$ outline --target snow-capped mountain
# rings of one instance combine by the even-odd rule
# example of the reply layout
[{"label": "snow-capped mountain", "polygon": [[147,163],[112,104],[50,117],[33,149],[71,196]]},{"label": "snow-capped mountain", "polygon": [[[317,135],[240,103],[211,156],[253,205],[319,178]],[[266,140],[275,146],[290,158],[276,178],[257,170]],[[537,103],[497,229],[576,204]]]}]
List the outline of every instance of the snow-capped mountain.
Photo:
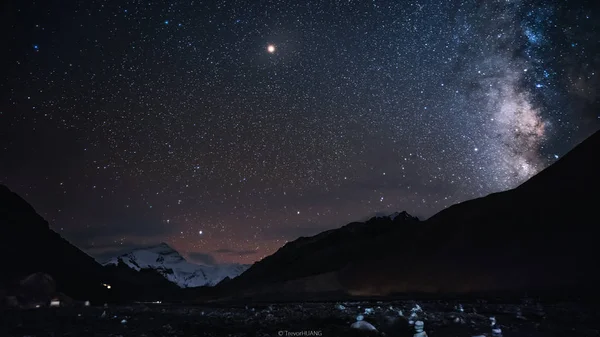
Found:
[{"label": "snow-capped mountain", "polygon": [[157,271],[170,281],[175,283],[182,288],[204,286],[213,286],[228,277],[233,278],[239,275],[249,268],[249,265],[235,264],[222,264],[211,266],[200,265],[189,262],[175,250],[166,243],[162,243],[158,245],[134,250],[132,252],[115,257],[102,264],[105,265],[116,265],[121,262],[133,269],[137,270],[150,268]]}]

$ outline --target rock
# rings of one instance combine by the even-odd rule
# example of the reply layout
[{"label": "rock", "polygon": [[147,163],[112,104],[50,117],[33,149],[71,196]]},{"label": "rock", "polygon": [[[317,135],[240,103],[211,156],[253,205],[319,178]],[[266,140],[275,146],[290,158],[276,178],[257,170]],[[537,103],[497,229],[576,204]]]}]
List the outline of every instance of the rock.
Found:
[{"label": "rock", "polygon": [[546,315],[543,307],[539,302],[536,306],[536,308],[535,312],[538,317],[544,319]]},{"label": "rock", "polygon": [[418,320],[418,318],[419,318],[417,313],[422,311],[421,307],[417,304],[411,309],[411,313],[409,317],[409,320],[413,322]]},{"label": "rock", "polygon": [[377,329],[371,324],[363,320],[359,320],[351,325],[351,328],[362,330],[371,331],[377,331]]},{"label": "rock", "polygon": [[395,324],[399,319],[398,317],[385,316],[385,320],[386,324],[391,325]]},{"label": "rock", "polygon": [[417,321],[414,323],[415,333],[413,336],[414,337],[427,337],[427,335],[425,331],[424,330],[424,322],[422,321]]},{"label": "rock", "polygon": [[423,311],[421,307],[417,304],[415,304],[415,305],[411,310],[411,312],[415,313],[420,312],[422,312]]}]

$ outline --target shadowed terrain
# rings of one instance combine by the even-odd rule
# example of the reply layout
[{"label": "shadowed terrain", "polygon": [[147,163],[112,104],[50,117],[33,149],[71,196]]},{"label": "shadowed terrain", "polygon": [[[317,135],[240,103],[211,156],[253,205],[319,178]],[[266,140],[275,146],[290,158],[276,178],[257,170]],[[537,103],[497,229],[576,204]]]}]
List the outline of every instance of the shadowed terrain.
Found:
[{"label": "shadowed terrain", "polygon": [[275,253],[252,266],[247,272],[221,287],[224,294],[259,298],[270,293],[294,293],[301,297],[307,294],[337,292],[341,294],[375,296],[409,292],[452,293],[568,289],[592,286],[597,279],[593,267],[597,252],[594,235],[597,224],[597,193],[600,189],[600,132],[596,132],[558,161],[515,189],[464,202],[443,210],[426,221],[420,221],[403,212],[393,220],[388,217],[374,218],[365,223],[355,223],[308,238],[302,238],[287,244]]}]

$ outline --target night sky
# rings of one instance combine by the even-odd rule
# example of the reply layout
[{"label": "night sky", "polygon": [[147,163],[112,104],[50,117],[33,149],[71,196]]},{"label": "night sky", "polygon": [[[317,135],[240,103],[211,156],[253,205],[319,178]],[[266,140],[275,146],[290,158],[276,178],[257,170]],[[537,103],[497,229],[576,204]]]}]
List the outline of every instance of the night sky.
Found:
[{"label": "night sky", "polygon": [[2,6],[3,66],[0,87],[0,181],[29,201],[57,232],[98,259],[141,246],[165,241],[194,261],[209,264],[220,262],[253,263],[291,240],[383,213],[405,210],[423,219],[454,203],[514,187],[555,161],[600,127],[599,91],[600,51],[600,13],[593,1],[295,1],[9,1]]}]

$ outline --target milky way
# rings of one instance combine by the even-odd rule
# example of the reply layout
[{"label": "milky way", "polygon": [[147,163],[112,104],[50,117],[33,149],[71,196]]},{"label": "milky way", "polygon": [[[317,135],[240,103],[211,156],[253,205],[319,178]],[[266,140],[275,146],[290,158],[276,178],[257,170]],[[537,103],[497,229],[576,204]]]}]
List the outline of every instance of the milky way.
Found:
[{"label": "milky way", "polygon": [[25,197],[62,235],[99,259],[139,246],[166,241],[196,262],[253,262],[299,236],[310,235],[376,214],[405,210],[423,219],[457,202],[517,186],[553,162],[600,126],[598,111],[599,18],[592,2],[503,1],[369,1],[187,2],[91,1],[60,4],[13,2],[6,6],[3,31],[9,32],[0,109],[0,182]]},{"label": "milky way", "polygon": [[528,53],[515,54],[514,46],[519,46],[520,33],[525,34],[528,40],[535,36],[531,29],[514,25],[522,4],[516,1],[513,5],[508,3],[493,12],[497,19],[490,18],[491,27],[486,25],[486,30],[493,29],[485,38],[488,42],[481,41],[479,46],[485,46],[484,57],[479,59],[476,83],[482,90],[474,90],[476,97],[471,97],[471,101],[483,103],[483,115],[487,120],[480,121],[484,127],[480,129],[484,149],[476,148],[477,152],[481,151],[488,164],[485,168],[496,188],[508,189],[531,177],[546,165],[540,147],[544,140],[546,122],[541,115],[540,108],[534,106],[532,88],[522,87],[526,73],[534,67]]}]

